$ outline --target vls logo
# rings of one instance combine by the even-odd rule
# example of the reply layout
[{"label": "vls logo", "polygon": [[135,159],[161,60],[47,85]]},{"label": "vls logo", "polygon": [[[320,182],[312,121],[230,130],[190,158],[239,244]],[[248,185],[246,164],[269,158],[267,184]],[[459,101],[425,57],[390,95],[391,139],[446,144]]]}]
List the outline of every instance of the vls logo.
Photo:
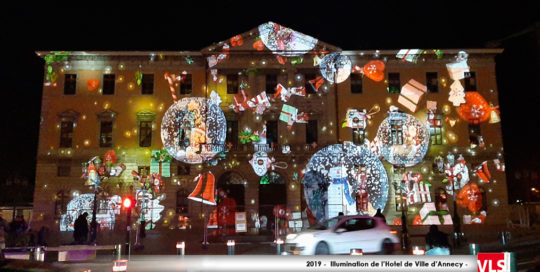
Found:
[{"label": "vls logo", "polygon": [[477,272],[511,272],[511,253],[478,253],[477,258]]}]

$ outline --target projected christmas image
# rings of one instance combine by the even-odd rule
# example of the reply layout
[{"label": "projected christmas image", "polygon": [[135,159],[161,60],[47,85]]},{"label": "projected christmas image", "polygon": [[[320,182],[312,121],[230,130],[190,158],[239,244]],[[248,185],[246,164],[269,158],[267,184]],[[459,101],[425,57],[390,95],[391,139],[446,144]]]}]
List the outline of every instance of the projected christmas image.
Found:
[{"label": "projected christmas image", "polygon": [[218,103],[204,98],[194,97],[185,98],[175,103],[168,109],[163,118],[161,126],[161,136],[164,147],[172,157],[180,161],[191,164],[198,164],[211,159],[218,153],[223,151],[226,133],[226,122],[225,117]]}]

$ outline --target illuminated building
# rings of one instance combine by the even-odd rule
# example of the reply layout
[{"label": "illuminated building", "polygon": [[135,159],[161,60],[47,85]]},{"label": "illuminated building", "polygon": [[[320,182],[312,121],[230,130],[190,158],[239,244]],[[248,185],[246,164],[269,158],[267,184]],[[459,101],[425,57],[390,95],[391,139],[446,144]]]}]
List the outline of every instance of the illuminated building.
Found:
[{"label": "illuminated building", "polygon": [[[236,211],[247,211],[248,232],[256,234],[254,215],[272,217],[273,206],[281,204],[293,212],[303,212],[307,208],[302,180],[302,172],[314,154],[327,146],[349,142],[360,145],[366,138],[372,142],[392,105],[423,123],[428,124],[427,101],[437,102],[436,111],[430,116],[429,145],[426,155],[402,169],[412,174],[421,173],[432,201],[453,211],[451,196],[445,201],[446,175],[438,172],[435,160],[454,153],[456,163],[460,154],[465,159],[470,181],[478,183],[484,204],[473,217],[487,211],[486,225],[504,224],[506,220],[507,191],[505,173],[497,170],[494,160],[504,163],[500,122],[472,124],[460,118],[456,107],[447,99],[453,82],[445,65],[453,62],[460,51],[467,51],[470,70],[460,81],[466,91],[476,91],[492,105],[498,105],[494,58],[502,49],[421,50],[412,62],[395,57],[399,50],[365,50],[343,51],[338,47],[314,40],[302,54],[273,52],[258,40],[260,27],[198,51],[106,52],[36,52],[42,57],[61,56],[46,63],[34,200],[34,223],[56,230],[69,201],[80,194],[94,192],[81,178],[84,163],[94,156],[101,156],[112,149],[127,169],[103,188],[109,195],[126,195],[134,181],[130,171],[150,172],[152,152],[163,149],[160,129],[164,114],[173,103],[171,88],[178,100],[188,97],[210,97],[212,91],[217,92],[222,100],[220,105],[226,119],[226,147],[231,150],[216,165],[183,163],[173,160],[170,165],[171,177],[163,177],[166,197],[159,203],[165,207],[155,225],[156,229],[181,229],[185,222],[178,218],[190,217],[192,224],[200,226],[202,213],[209,213],[214,209],[186,199],[198,183],[193,179],[203,171],[211,171],[216,177],[215,185],[236,201]],[[327,76],[324,82],[320,81],[319,61],[325,51],[338,52],[349,58],[352,65],[362,67],[372,60],[381,60],[386,67],[379,82],[353,69],[351,76],[336,74],[339,84],[331,84],[332,78]],[[401,216],[401,199],[392,184],[403,180],[403,173],[381,158],[388,175],[388,190],[384,212],[389,223]],[[272,106],[261,114],[249,109],[237,112],[230,107],[243,88],[250,99],[265,91]],[[400,102],[400,90],[413,79],[426,87],[427,91],[419,101],[405,106]],[[249,161],[256,151],[268,151],[277,167],[262,177],[256,174]],[[287,123],[279,119],[283,104],[291,105],[310,116],[307,123],[293,123],[289,131]],[[241,144],[238,138],[246,128],[261,132],[266,121],[266,145]],[[347,120],[347,111],[365,109],[373,113],[362,128],[351,128],[343,125]],[[286,88],[306,87],[306,96],[292,95],[284,103],[279,95],[274,97],[278,83]],[[485,160],[490,173],[489,182],[480,182],[474,171]],[[418,214],[423,203],[415,200],[408,204],[409,225]],[[395,128],[389,119],[387,126],[403,137],[409,132]],[[182,82],[168,81],[166,74],[181,76]],[[458,209],[459,215],[471,215],[472,211],[466,207]],[[321,83],[317,92],[312,87]]]}]

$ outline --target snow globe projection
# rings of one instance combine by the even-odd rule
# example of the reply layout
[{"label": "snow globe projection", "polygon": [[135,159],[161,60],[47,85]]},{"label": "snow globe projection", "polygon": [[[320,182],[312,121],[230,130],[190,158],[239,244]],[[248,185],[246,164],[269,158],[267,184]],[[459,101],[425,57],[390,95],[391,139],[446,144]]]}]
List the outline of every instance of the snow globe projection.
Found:
[{"label": "snow globe projection", "polygon": [[349,76],[351,72],[352,66],[350,59],[346,56],[339,53],[330,53],[323,58],[320,64],[320,71],[322,76],[327,80],[333,84],[334,80],[338,83],[344,82]]},{"label": "snow globe projection", "polygon": [[179,161],[191,164],[199,164],[212,159],[218,153],[223,151],[226,134],[226,119],[218,103],[213,100],[200,97],[188,97],[176,102],[168,109],[164,115],[161,126],[161,136],[164,147],[169,154]]},{"label": "snow globe projection", "polygon": [[304,187],[304,194],[310,213],[319,221],[336,216],[342,211],[345,215],[360,214],[374,215],[378,208],[384,210],[388,195],[388,177],[383,164],[376,155],[364,147],[355,145],[349,142],[327,146],[313,155],[306,167],[302,182]]},{"label": "snow globe projection", "polygon": [[393,165],[402,165],[406,167],[413,166],[422,161],[427,152],[429,145],[430,136],[428,126],[412,115],[395,110],[389,112],[387,118],[383,120],[378,130],[377,135],[374,141],[376,145],[375,152],[380,156]]},{"label": "snow globe projection", "polygon": [[302,55],[313,49],[319,40],[312,37],[295,31],[272,22],[266,23],[258,26],[260,37],[266,47],[275,54],[282,56],[288,57]]}]

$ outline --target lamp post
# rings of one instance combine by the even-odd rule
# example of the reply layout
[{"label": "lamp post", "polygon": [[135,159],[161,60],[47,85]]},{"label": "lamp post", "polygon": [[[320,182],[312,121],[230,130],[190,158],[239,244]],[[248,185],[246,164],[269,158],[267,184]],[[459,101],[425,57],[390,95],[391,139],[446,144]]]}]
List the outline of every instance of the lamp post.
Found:
[{"label": "lamp post", "polygon": [[453,201],[453,221],[454,233],[453,237],[454,241],[454,246],[460,246],[460,242],[461,228],[460,218],[457,211],[457,197],[455,183],[459,180],[461,179],[461,174],[458,174],[452,181]]},{"label": "lamp post", "polygon": [[[400,205],[401,215],[402,227],[400,239],[401,245],[402,250],[407,250],[409,247],[409,243],[407,225],[407,205],[406,207],[407,201],[407,197],[403,195],[403,191],[402,186],[398,185],[399,184],[394,180],[393,184],[396,194],[399,188],[400,193],[399,195],[400,199],[401,207]],[[394,165],[394,175],[399,174],[399,180],[401,183],[401,178],[405,170],[405,166],[401,164],[399,165]]]}]

